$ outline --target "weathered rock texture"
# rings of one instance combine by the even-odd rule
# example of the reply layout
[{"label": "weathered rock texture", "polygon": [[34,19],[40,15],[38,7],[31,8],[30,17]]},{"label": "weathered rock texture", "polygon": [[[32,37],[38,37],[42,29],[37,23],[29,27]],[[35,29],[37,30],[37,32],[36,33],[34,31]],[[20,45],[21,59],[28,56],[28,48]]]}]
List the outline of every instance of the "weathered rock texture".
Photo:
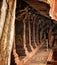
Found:
[{"label": "weathered rock texture", "polygon": [[17,0],[0,0],[0,65],[10,65],[10,60],[12,47],[13,43],[14,35],[14,27],[15,15],[16,1]]},{"label": "weathered rock texture", "polygon": [[48,0],[48,1],[50,5],[50,12],[49,12],[51,17],[53,17],[51,18],[57,20],[57,0]]}]

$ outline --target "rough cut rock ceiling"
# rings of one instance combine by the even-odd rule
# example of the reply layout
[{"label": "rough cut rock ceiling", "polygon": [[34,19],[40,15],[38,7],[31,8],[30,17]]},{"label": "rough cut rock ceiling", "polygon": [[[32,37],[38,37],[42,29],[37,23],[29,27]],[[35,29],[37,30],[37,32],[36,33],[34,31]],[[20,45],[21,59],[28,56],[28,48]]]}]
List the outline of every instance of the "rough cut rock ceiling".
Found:
[{"label": "rough cut rock ceiling", "polygon": [[50,12],[49,13],[52,18],[52,19],[57,20],[57,0],[38,0],[41,1],[48,3],[50,6]]},{"label": "rough cut rock ceiling", "polygon": [[47,3],[48,3],[48,0],[39,0],[37,1],[41,1]]},{"label": "rough cut rock ceiling", "polygon": [[[17,0],[17,3],[18,5],[17,5],[18,7],[17,7],[17,11],[18,11],[17,14],[18,14],[17,16],[18,16],[16,19],[18,19],[19,16],[18,15],[20,15],[18,13],[21,10],[25,8],[26,9],[27,6],[31,7],[36,10],[38,13],[48,18],[52,19],[57,20],[57,18],[56,18],[57,16],[55,14],[56,14],[56,10],[55,9],[56,9],[56,5],[54,5],[54,9],[51,4],[52,4],[52,1],[56,2],[56,0],[21,0],[19,1]],[[56,4],[56,3],[55,3]],[[23,11],[24,12],[24,11]],[[56,23],[56,22],[55,23]]]},{"label": "rough cut rock ceiling", "polygon": [[46,17],[50,18],[49,15],[49,9],[50,9],[49,5],[41,1],[37,1],[33,0],[35,1],[31,0],[24,0],[25,2],[29,4],[29,6],[30,6],[34,9],[40,14]]}]

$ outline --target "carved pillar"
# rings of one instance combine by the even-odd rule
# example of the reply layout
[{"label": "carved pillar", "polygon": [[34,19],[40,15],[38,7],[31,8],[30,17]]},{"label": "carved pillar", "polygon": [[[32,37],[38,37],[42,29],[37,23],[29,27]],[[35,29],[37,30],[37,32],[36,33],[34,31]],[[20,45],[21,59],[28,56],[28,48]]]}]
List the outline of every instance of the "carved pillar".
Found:
[{"label": "carved pillar", "polygon": [[[13,40],[14,40],[14,23],[15,23],[15,9],[16,9],[16,0],[9,0],[9,1],[7,0],[7,1],[3,0],[2,9],[1,9],[0,22],[1,22],[1,30],[2,30],[2,35],[0,34],[1,35],[1,38],[0,38],[0,65],[10,65],[11,51],[12,51]],[[3,10],[3,7],[5,6],[5,10]],[[3,24],[4,24],[4,27]],[[4,13],[2,14],[2,13]],[[3,15],[3,14],[5,14]],[[2,29],[3,29],[3,30]]]},{"label": "carved pillar", "polygon": [[54,25],[49,27],[51,28],[50,29],[48,35],[49,43],[49,45],[51,48],[53,43],[54,37],[52,34],[52,30]]},{"label": "carved pillar", "polygon": [[39,20],[38,23],[38,40],[40,44],[40,30],[41,20]]},{"label": "carved pillar", "polygon": [[24,26],[23,35],[23,40],[25,52],[26,55],[28,55],[28,51],[26,45],[26,21],[27,15],[26,15],[24,20],[23,21]]},{"label": "carved pillar", "polygon": [[33,14],[33,40],[36,47],[37,47],[35,39],[35,24],[36,16],[37,15]]},{"label": "carved pillar", "polygon": [[[46,25],[46,27],[42,28],[41,32],[40,33],[40,40],[42,43],[42,40],[45,40],[46,38],[45,31],[49,26],[50,25]],[[43,38],[43,32],[44,34],[44,39]]]},{"label": "carved pillar", "polygon": [[36,29],[36,42],[38,46],[39,43],[39,26],[38,22],[39,24],[38,15],[36,18],[36,27],[35,25]]},{"label": "carved pillar", "polygon": [[37,44],[39,44],[38,35],[38,25],[37,23],[36,34],[36,38]]},{"label": "carved pillar", "polygon": [[1,6],[0,13],[0,38],[1,38],[4,25],[6,16],[6,11],[7,13],[6,9],[7,11],[7,4],[5,0],[1,0],[0,3],[1,1],[0,8]]},{"label": "carved pillar", "polygon": [[33,50],[33,48],[31,44],[31,28],[30,19],[31,13],[29,13],[29,18],[28,16],[29,20],[28,22],[29,24],[29,44],[31,48],[32,52]]}]

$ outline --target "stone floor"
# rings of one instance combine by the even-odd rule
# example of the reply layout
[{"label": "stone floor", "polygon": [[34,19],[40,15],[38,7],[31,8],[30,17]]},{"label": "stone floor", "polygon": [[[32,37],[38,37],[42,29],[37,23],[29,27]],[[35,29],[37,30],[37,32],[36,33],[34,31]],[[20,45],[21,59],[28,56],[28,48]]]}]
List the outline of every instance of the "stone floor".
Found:
[{"label": "stone floor", "polygon": [[45,49],[41,49],[37,52],[39,53],[37,53],[24,65],[46,65],[47,60],[48,56],[48,52],[50,52]]}]

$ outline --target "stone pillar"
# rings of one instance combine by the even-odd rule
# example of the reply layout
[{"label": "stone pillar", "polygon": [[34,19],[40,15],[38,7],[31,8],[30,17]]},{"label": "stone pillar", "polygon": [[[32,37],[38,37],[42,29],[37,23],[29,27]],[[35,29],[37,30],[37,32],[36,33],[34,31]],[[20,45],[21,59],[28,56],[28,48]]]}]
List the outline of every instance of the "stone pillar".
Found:
[{"label": "stone pillar", "polygon": [[31,44],[31,30],[30,19],[31,14],[29,12],[29,22],[28,20],[29,26],[29,44],[31,48],[32,52],[33,50],[33,48]]},{"label": "stone pillar", "polygon": [[[0,17],[0,23],[1,21],[0,28],[1,31],[0,36],[0,65],[10,65],[11,54],[12,48],[14,37],[14,30],[15,16],[16,2],[16,0],[8,0],[10,1],[6,0],[8,1],[3,0],[2,5],[1,3],[2,6],[0,10],[1,10]],[[2,34],[1,35],[1,33],[2,33]]]},{"label": "stone pillar", "polygon": [[52,32],[53,26],[51,26],[48,34],[49,44],[49,45],[51,48],[53,43],[54,37],[54,35],[53,37]]},{"label": "stone pillar", "polygon": [[23,35],[23,40],[25,52],[26,55],[28,55],[28,51],[26,45],[26,21],[27,15],[26,15],[24,20],[23,21],[24,26]]},{"label": "stone pillar", "polygon": [[38,46],[39,42],[39,40],[38,37],[39,39],[38,35],[39,31],[38,27],[39,29],[38,22],[37,20],[36,25],[36,42]]},{"label": "stone pillar", "polygon": [[37,15],[33,14],[33,40],[36,47],[37,47],[35,39],[35,24],[36,16]]}]

